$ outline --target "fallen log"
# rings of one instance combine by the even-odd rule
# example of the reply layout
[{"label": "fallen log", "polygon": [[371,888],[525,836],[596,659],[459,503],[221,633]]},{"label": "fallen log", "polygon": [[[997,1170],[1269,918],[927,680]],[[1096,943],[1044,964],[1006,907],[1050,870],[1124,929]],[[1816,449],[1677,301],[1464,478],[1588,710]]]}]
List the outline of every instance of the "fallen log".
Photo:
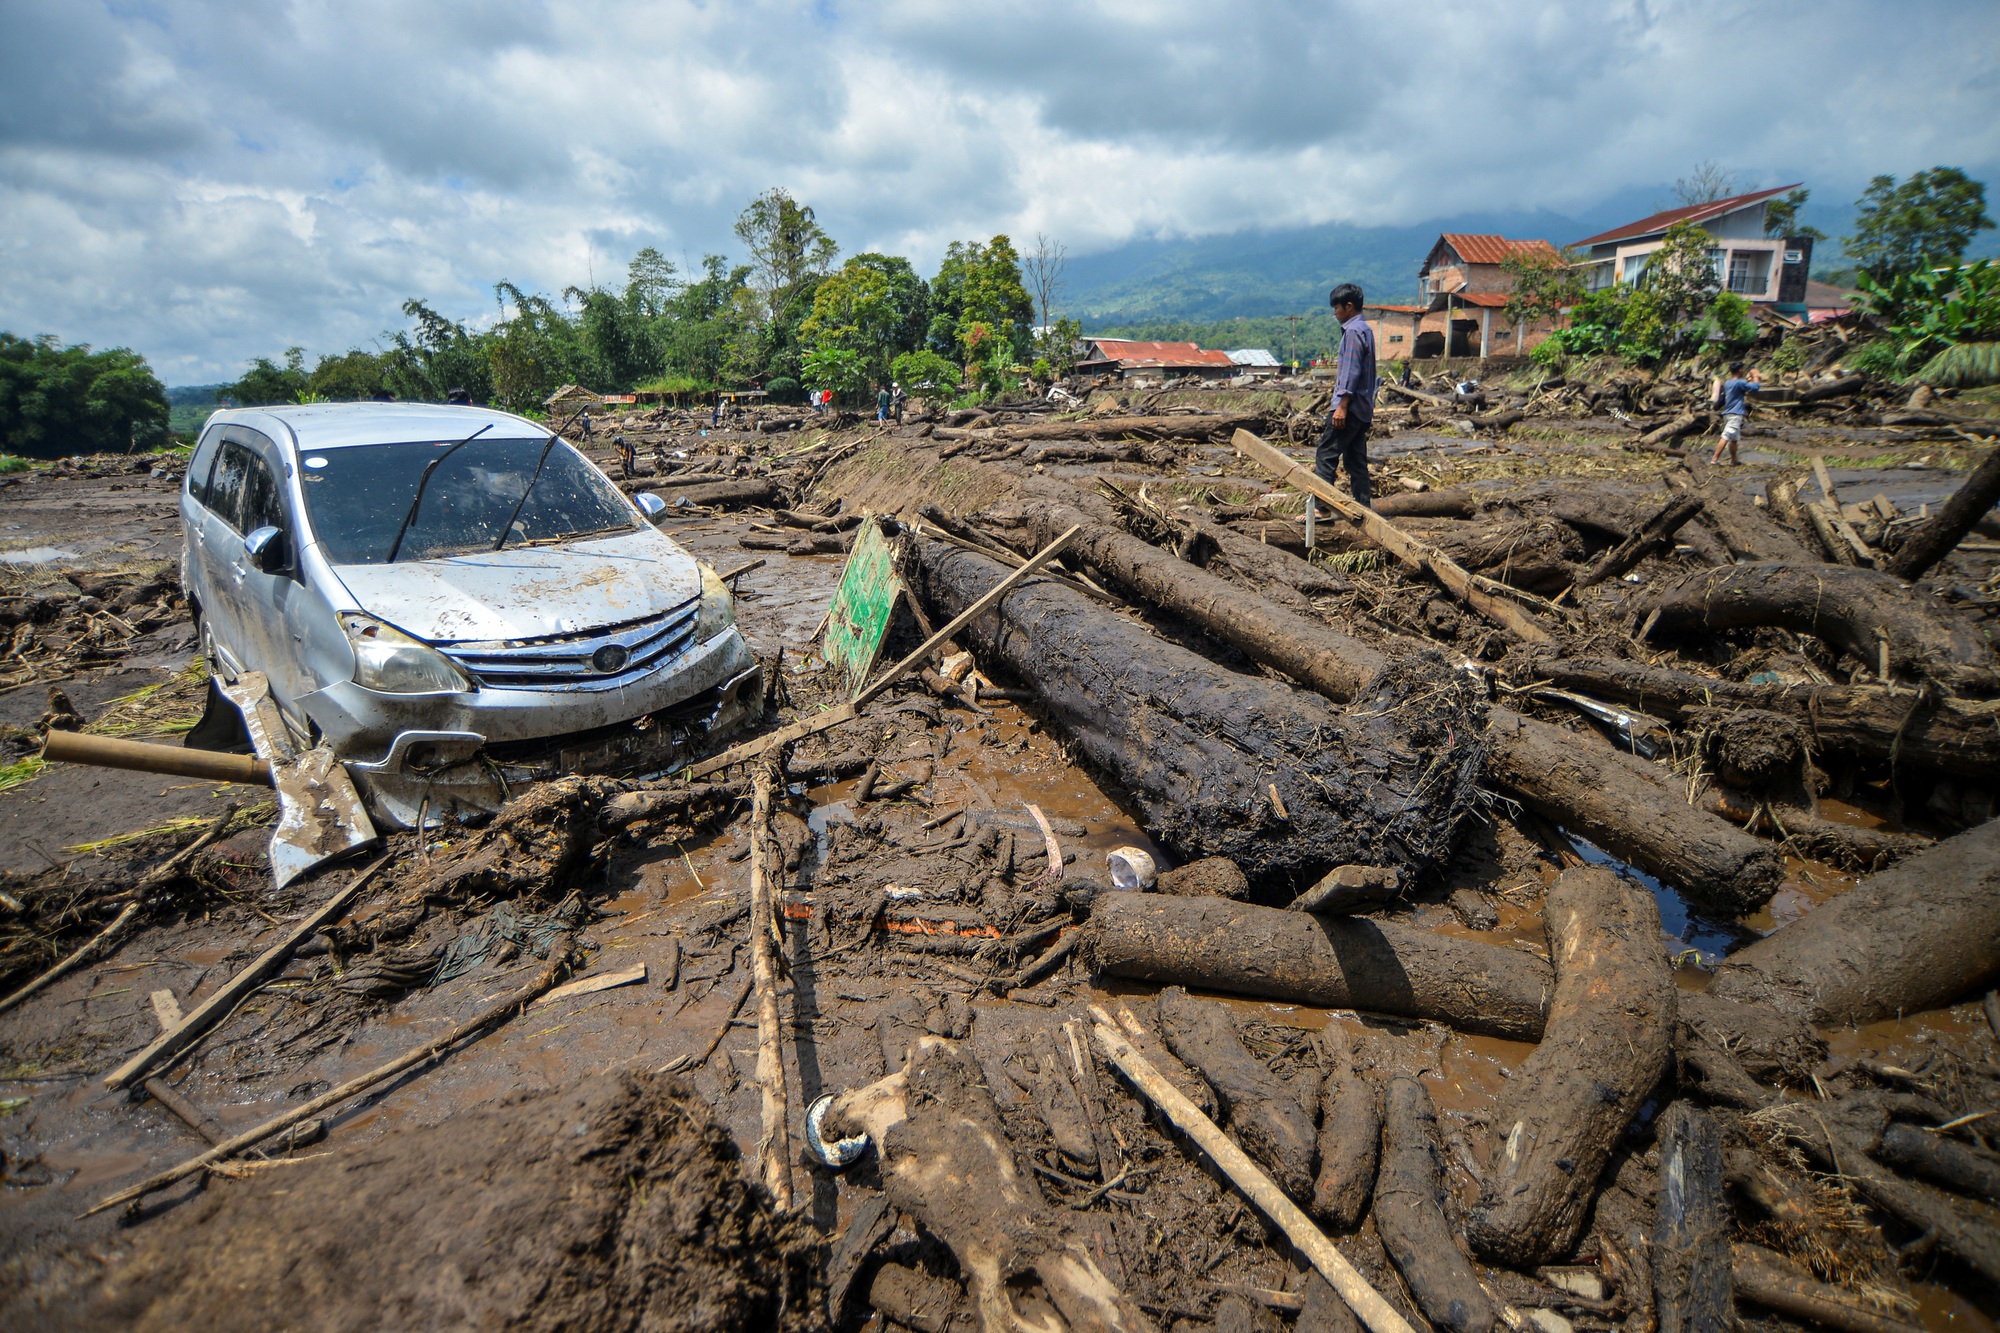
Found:
[{"label": "fallen log", "polygon": [[1167,987],[1159,996],[1159,1016],[1166,1042],[1177,1057],[1199,1072],[1218,1097],[1229,1129],[1248,1153],[1263,1165],[1281,1189],[1296,1203],[1305,1203],[1314,1197],[1313,1157],[1315,1145],[1313,1119],[1278,1082],[1272,1072],[1244,1048],[1228,1012],[1217,1002],[1191,998],[1182,987]]},{"label": "fallen log", "polygon": [[1271,1219],[1373,1333],[1414,1333],[1413,1327],[1368,1284],[1345,1257],[1216,1124],[1183,1097],[1119,1033],[1102,1009],[1093,1006],[1094,1038],[1113,1064],[1182,1131],[1190,1137],[1267,1218]]},{"label": "fallen log", "polygon": [[2000,1204],[2000,1163],[1943,1135],[1904,1122],[1892,1122],[1885,1126],[1872,1156],[1898,1170],[1920,1176],[1957,1193]]},{"label": "fallen log", "polygon": [[1497,708],[1490,712],[1487,775],[1490,781],[1543,816],[1664,880],[1712,913],[1733,918],[1757,910],[1775,893],[1784,872],[1779,850],[1688,803],[1681,792],[1666,785],[1646,762],[1620,752],[1602,741]]},{"label": "fallen log", "polygon": [[1649,557],[1672,550],[1675,533],[1703,509],[1705,502],[1699,497],[1688,496],[1672,500],[1616,546],[1601,554],[1575,581],[1576,588],[1587,588],[1621,576]]},{"label": "fallen log", "polygon": [[775,484],[767,478],[745,479],[683,484],[674,489],[672,503],[677,505],[684,500],[688,505],[727,508],[769,503],[779,498],[779,492]]},{"label": "fallen log", "polygon": [[1442,1181],[1436,1113],[1428,1092],[1418,1079],[1401,1075],[1390,1082],[1385,1098],[1382,1152],[1374,1203],[1374,1220],[1384,1245],[1427,1320],[1450,1333],[1490,1333],[1500,1316],[1465,1255],[1460,1251],[1443,1214],[1440,1199]]},{"label": "fallen log", "polygon": [[1462,487],[1447,487],[1420,492],[1401,492],[1379,497],[1373,503],[1374,511],[1387,517],[1423,517],[1465,519],[1472,517],[1478,507],[1477,498],[1470,489]]},{"label": "fallen log", "polygon": [[1730,1245],[1734,1298],[1764,1307],[1798,1320],[1847,1333],[1921,1333],[1922,1326],[1896,1317],[1839,1288],[1820,1283],[1773,1252],[1751,1245],[1739,1243]]},{"label": "fallen log", "polygon": [[1804,808],[1757,799],[1737,790],[1717,785],[1703,796],[1703,808],[1736,824],[1747,826],[1758,820],[1774,826],[1775,833],[1797,854],[1846,869],[1877,872],[1932,845],[1931,840],[1917,835],[1855,825],[1824,819]]},{"label": "fallen log", "polygon": [[1855,1025],[1944,1006],[1991,986],[2000,976],[2000,821],[1989,821],[1910,857],[1725,960],[1711,983],[1710,993],[1724,998],[1762,1002],[1820,1025]]},{"label": "fallen log", "polygon": [[1024,507],[1024,518],[1038,543],[1072,526],[1081,528],[1069,550],[1127,594],[1174,613],[1259,661],[1273,666],[1336,701],[1352,699],[1388,661],[1372,646],[1246,591],[1122,530],[1094,522],[1074,507],[1036,502]]},{"label": "fallen log", "polygon": [[1835,651],[1847,653],[1878,669],[1885,644],[1891,672],[1938,676],[1944,680],[1993,675],[1994,650],[1980,631],[1884,572],[1855,568],[1762,562],[1694,573],[1637,613],[1655,623],[1648,639],[1706,638],[1720,632],[1773,625],[1819,638]]},{"label": "fallen log", "polygon": [[1330,1228],[1343,1232],[1357,1229],[1371,1199],[1378,1167],[1381,1122],[1379,1094],[1374,1084],[1353,1066],[1351,1046],[1340,1024],[1331,1022],[1322,1034],[1327,1062],[1320,1091],[1319,1166],[1312,1193],[1311,1213]]},{"label": "fallen log", "polygon": [[1586,554],[1583,542],[1571,526],[1551,519],[1541,517],[1485,524],[1454,524],[1450,531],[1435,535],[1434,549],[1476,574],[1513,587],[1540,593],[1555,593],[1570,585],[1575,576],[1575,565]]},{"label": "fallen log", "polygon": [[1684,412],[1663,424],[1648,430],[1629,443],[1629,447],[1644,449],[1655,449],[1666,445],[1685,436],[1696,433],[1705,427],[1707,420],[1705,413]]},{"label": "fallen log", "polygon": [[1812,561],[1813,555],[1799,537],[1756,507],[1728,470],[1712,466],[1697,453],[1667,474],[1666,481],[1704,499],[1704,510],[1697,528],[1688,531],[1689,542],[1703,528],[1713,531],[1733,561]]},{"label": "fallen log", "polygon": [[1638,709],[1671,723],[1681,723],[1691,709],[1714,707],[1758,708],[1803,720],[1818,752],[1842,754],[1990,780],[2000,772],[2000,703],[1941,696],[1938,692],[1865,686],[1735,682],[1613,657],[1560,657],[1543,651],[1518,655],[1520,678],[1546,682]]},{"label": "fallen log", "polygon": [[1479,580],[1445,554],[1403,532],[1381,516],[1361,506],[1247,430],[1239,430],[1232,439],[1236,448],[1275,478],[1316,497],[1359,526],[1370,539],[1409,568],[1427,573],[1472,609],[1518,637],[1531,642],[1547,641],[1550,636],[1521,606],[1496,589],[1492,580]]},{"label": "fallen log", "polygon": [[[1418,875],[1448,856],[1452,829],[1470,808],[1479,753],[1478,703],[1464,681],[1437,659],[1412,655],[1384,668],[1349,713],[1278,682],[1229,672],[1060,586],[1030,582],[969,623],[964,635],[981,660],[1034,682],[1044,705],[1086,756],[1121,781],[1146,820],[1148,832],[1185,860],[1226,855],[1252,878],[1306,883],[1334,864],[1389,865]],[[995,584],[1002,567],[986,558],[936,542],[918,541],[911,550],[910,577],[918,595],[938,613],[962,611]]]},{"label": "fallen log", "polygon": [[1658,1134],[1660,1157],[1658,1202],[1652,1240],[1653,1291],[1658,1333],[1699,1333],[1729,1327],[1732,1321],[1731,1255],[1729,1245],[1730,1219],[1724,1194],[1724,1159],[1721,1133],[1712,1115],[1676,1100],[1661,1119]]},{"label": "fallen log", "polygon": [[1467,1237],[1480,1255],[1507,1266],[1530,1269],[1570,1250],[1581,1233],[1603,1164],[1668,1066],[1676,1011],[1673,973],[1662,945],[1658,907],[1650,893],[1600,867],[1567,870],[1548,893],[1544,910],[1550,956],[1555,962],[1556,981],[1541,1042],[1517,1070],[1493,1119],[1488,1174],[1467,1222]]},{"label": "fallen log", "polygon": [[1973,472],[1933,514],[1905,535],[1903,543],[1887,563],[1887,572],[1905,581],[1916,581],[1952,551],[1982,517],[1991,512],[2000,500],[2000,447],[1990,451]]},{"label": "fallen log", "polygon": [[[1132,1009],[1135,1002],[1142,1008],[1148,1008],[1145,1000],[1136,997],[1119,1000],[1116,1006],[1117,1022],[1124,1036],[1180,1094],[1211,1120],[1221,1114],[1214,1092],[1200,1076],[1182,1064],[1154,1031],[1145,1026]],[[1157,1023],[1157,1008],[1151,1008],[1152,1015]]]},{"label": "fallen log", "polygon": [[1264,422],[1262,414],[1233,414],[1225,415],[1151,415],[1089,418],[1073,421],[1002,425],[982,434],[985,439],[1011,442],[1026,441],[1119,438],[1133,435],[1156,440],[1202,441],[1228,438],[1235,430],[1255,428]]},{"label": "fallen log", "polygon": [[839,1097],[825,1114],[823,1135],[830,1140],[865,1133],[879,1153],[885,1194],[953,1252],[982,1326],[991,1333],[1016,1333],[1021,1325],[1009,1291],[1032,1277],[1069,1333],[1149,1333],[1154,1326],[1098,1267],[1085,1243],[1070,1233],[1016,1157],[977,1062],[946,1041],[928,1036],[919,1041],[905,1070]]},{"label": "fallen log", "polygon": [[1462,1031],[1525,1040],[1539,1040],[1553,979],[1548,963],[1519,950],[1437,934],[1392,919],[1330,918],[1214,898],[1180,898],[1112,891],[1096,897],[1089,925],[1089,949],[1098,970],[1111,976],[1445,1022]]},{"label": "fallen log", "polygon": [[[792,1205],[790,1141],[787,1118],[787,1081],[781,1046],[781,1017],[778,1000],[778,935],[768,840],[772,790],[776,777],[773,764],[766,759],[753,768],[750,838],[750,885],[749,940],[757,1002],[757,1034],[756,1077],[759,1089],[761,1125],[756,1157],[760,1180],[778,1210],[788,1212]],[[781,862],[776,873],[781,882],[784,874]]]}]

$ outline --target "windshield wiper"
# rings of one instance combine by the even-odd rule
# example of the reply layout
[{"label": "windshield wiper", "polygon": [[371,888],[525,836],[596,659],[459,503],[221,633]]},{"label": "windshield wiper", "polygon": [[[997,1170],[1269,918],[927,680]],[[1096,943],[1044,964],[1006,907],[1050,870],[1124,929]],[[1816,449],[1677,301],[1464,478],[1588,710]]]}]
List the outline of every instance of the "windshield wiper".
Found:
[{"label": "windshield wiper", "polygon": [[504,547],[527,500],[542,473],[548,455],[560,438],[563,430],[588,408],[587,404],[575,413],[549,436],[539,456],[536,468],[496,542],[492,548],[492,552],[498,552]]},{"label": "windshield wiper", "polygon": [[427,485],[438,466],[455,451],[476,439],[492,428],[494,423],[490,422],[471,435],[448,447],[428,464],[421,475],[412,503],[400,524],[386,556],[385,563],[394,563],[405,535],[417,514]]}]

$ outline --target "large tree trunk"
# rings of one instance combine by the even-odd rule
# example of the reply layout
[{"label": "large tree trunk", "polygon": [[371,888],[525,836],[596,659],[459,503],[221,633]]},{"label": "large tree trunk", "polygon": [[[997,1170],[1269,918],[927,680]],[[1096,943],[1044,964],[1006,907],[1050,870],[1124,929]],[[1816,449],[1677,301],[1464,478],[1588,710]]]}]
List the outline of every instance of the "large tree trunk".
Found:
[{"label": "large tree trunk", "polygon": [[1349,1044],[1338,1024],[1330,1024],[1323,1033],[1329,1062],[1320,1093],[1319,1165],[1310,1211],[1334,1231],[1353,1231],[1359,1224],[1372,1195],[1377,1172],[1380,1137],[1380,1096],[1374,1083],[1353,1066]]},{"label": "large tree trunk", "polygon": [[1710,912],[1732,918],[1754,911],[1773,896],[1782,878],[1782,858],[1776,848],[1687,803],[1679,791],[1668,787],[1645,762],[1618,752],[1602,741],[1499,709],[1492,710],[1488,778],[1541,815],[1655,875]]},{"label": "large tree trunk", "polygon": [[1605,869],[1569,869],[1548,893],[1543,914],[1557,979],[1542,1040],[1517,1071],[1492,1122],[1491,1165],[1466,1230],[1476,1250],[1497,1262],[1522,1269],[1546,1262],[1571,1248],[1584,1223],[1599,1175],[1612,1149],[1667,1068],[1676,1013],[1674,980],[1661,940],[1659,910],[1650,894]]},{"label": "large tree trunk", "polygon": [[1810,562],[1814,554],[1799,538],[1756,507],[1727,470],[1713,467],[1697,453],[1668,475],[1668,483],[1682,486],[1704,499],[1704,511],[1699,525],[1713,531],[1731,557],[1740,561],[1763,561]]},{"label": "large tree trunk", "polygon": [[[1405,658],[1384,669],[1350,713],[1279,682],[1231,673],[1056,584],[1030,581],[969,624],[964,635],[985,662],[1033,683],[1046,707],[1086,756],[1123,784],[1144,816],[1150,833],[1186,860],[1221,854],[1238,863],[1253,878],[1304,885],[1338,864],[1380,865],[1419,879],[1447,857],[1458,821],[1470,810],[1481,756],[1480,704],[1463,678],[1437,659]],[[1001,580],[1006,571],[992,560],[934,542],[919,541],[910,560],[913,582],[940,619],[956,614]]]},{"label": "large tree trunk", "polygon": [[1373,1215],[1383,1242],[1427,1319],[1449,1333],[1489,1333],[1498,1319],[1497,1310],[1450,1231],[1440,1203],[1441,1179],[1436,1113],[1429,1094],[1419,1080],[1404,1075],[1391,1081],[1385,1099],[1383,1149]]},{"label": "large tree trunk", "polygon": [[1765,562],[1699,572],[1660,596],[1652,605],[1659,615],[1648,639],[1706,638],[1723,631],[1773,625],[1818,637],[1836,652],[1846,652],[1873,667],[1879,662],[1881,644],[1886,638],[1892,674],[1931,674],[1940,666],[1972,668],[1993,675],[1994,649],[1978,629],[1928,603],[1928,599],[1885,573],[1857,568]]},{"label": "large tree trunk", "polygon": [[1993,781],[2000,772],[2000,702],[1939,697],[1935,691],[1890,690],[1878,687],[1736,682],[1614,658],[1558,656],[1541,650],[1517,655],[1520,679],[1536,679],[1639,709],[1669,722],[1680,723],[1690,709],[1714,707],[1764,709],[1803,720],[1817,750]]},{"label": "large tree trunk", "polygon": [[1258,661],[1274,666],[1316,691],[1338,701],[1353,698],[1388,660],[1372,646],[1256,596],[1245,596],[1243,589],[1117,528],[1095,522],[1074,507],[1033,502],[1024,511],[1039,548],[1073,525],[1083,525],[1068,551],[1133,595],[1193,622]]},{"label": "large tree trunk", "polygon": [[1621,576],[1649,557],[1671,550],[1676,532],[1704,508],[1701,497],[1687,496],[1672,501],[1624,538],[1617,546],[1605,552],[1577,577],[1575,587],[1586,588]]},{"label": "large tree trunk", "polygon": [[1890,574],[1905,580],[1916,580],[1951,552],[1975,524],[2000,502],[2000,449],[1992,449],[1970,476],[1931,517],[1908,534],[1886,568]]},{"label": "large tree trunk", "polygon": [[1661,1119],[1658,1136],[1660,1156],[1659,1189],[1651,1261],[1659,1333],[1700,1333],[1729,1328],[1732,1321],[1730,1221],[1724,1194],[1724,1160],[1721,1133],[1712,1115],[1677,1100]]},{"label": "large tree trunk", "polygon": [[1392,918],[1324,917],[1220,899],[1114,892],[1100,895],[1093,906],[1089,930],[1096,966],[1108,975],[1341,1008],[1439,1020],[1463,1031],[1527,1040],[1538,1039],[1554,978],[1546,961],[1522,951],[1433,933]]},{"label": "large tree trunk", "polygon": [[1789,925],[1729,957],[1718,970],[1709,992],[1723,998],[1760,1001],[1820,1025],[1856,1025],[1951,1004],[2000,980],[2000,820],[1995,820],[1946,840],[1869,879]]}]

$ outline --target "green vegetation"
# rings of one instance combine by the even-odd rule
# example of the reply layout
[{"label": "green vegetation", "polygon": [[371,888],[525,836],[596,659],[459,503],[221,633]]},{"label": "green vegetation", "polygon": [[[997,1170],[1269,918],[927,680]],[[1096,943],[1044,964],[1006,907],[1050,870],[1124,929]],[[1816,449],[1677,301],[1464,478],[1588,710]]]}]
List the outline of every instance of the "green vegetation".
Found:
[{"label": "green vegetation", "polygon": [[[1883,325],[1883,338],[1869,346],[1886,351],[1863,350],[1886,370],[1906,374],[1921,367],[1921,376],[1930,381],[1929,368],[1948,352],[1954,355],[1939,367],[1939,374],[1972,375],[1992,363],[1992,356],[1959,349],[2000,341],[2000,266],[1982,259],[1964,267],[1940,270],[1924,268],[1880,280],[1864,272],[1857,279],[1862,292],[1860,307]],[[1857,355],[1846,359],[1851,368],[1857,364]]]},{"label": "green vegetation", "polygon": [[1587,294],[1571,308],[1570,324],[1536,349],[1536,360],[1549,365],[1566,355],[1616,354],[1645,365],[1667,357],[1706,351],[1722,356],[1734,355],[1755,339],[1756,328],[1744,298],[1719,290],[1713,239],[1704,229],[1683,222],[1670,227],[1661,248],[1650,255],[1645,271],[1636,284],[1620,284]]},{"label": "green vegetation", "polygon": [[[1008,236],[951,244],[936,277],[927,284],[904,257],[864,252],[833,270],[839,246],[818,224],[811,208],[774,189],[752,201],[734,227],[752,262],[733,267],[719,254],[684,273],[653,248],[642,249],[630,262],[622,288],[565,288],[559,300],[504,281],[494,285],[500,318],[477,331],[413,298],[402,306],[410,327],[383,335],[379,348],[324,355],[309,370],[304,349],[256,359],[238,381],[215,390],[236,405],[361,400],[385,393],[398,399],[438,401],[454,388],[516,411],[531,412],[566,382],[601,392],[693,393],[763,386],[779,401],[795,400],[801,385],[852,395],[894,374],[900,358],[921,352],[932,358],[905,383],[957,387],[968,362],[983,393],[1011,387],[1031,354],[1063,369],[1072,364],[1077,322],[1058,319],[1053,334],[1036,343],[1019,258]],[[214,399],[186,406],[186,430],[197,426]]]},{"label": "green vegetation", "polygon": [[30,340],[0,331],[0,450],[19,456],[49,458],[91,453],[148,450],[166,441],[169,413],[166,391],[143,357],[123,347],[98,352],[83,344],[64,346],[51,334]]},{"label": "green vegetation", "polygon": [[1914,173],[1900,185],[1892,175],[1876,175],[1856,204],[1855,234],[1844,239],[1847,253],[1869,277],[1880,282],[1921,269],[1957,265],[1976,234],[1996,225],[1986,213],[1984,186],[1956,168],[1942,166]]}]

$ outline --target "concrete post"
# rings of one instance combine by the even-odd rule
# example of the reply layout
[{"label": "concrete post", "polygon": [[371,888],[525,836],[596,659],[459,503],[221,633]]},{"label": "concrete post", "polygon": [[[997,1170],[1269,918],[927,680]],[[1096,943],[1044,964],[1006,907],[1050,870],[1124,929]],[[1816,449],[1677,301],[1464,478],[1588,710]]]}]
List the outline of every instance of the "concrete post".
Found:
[{"label": "concrete post", "polygon": [[1492,308],[1488,306],[1481,306],[1480,341],[1479,358],[1483,361],[1487,359],[1490,339]]}]

